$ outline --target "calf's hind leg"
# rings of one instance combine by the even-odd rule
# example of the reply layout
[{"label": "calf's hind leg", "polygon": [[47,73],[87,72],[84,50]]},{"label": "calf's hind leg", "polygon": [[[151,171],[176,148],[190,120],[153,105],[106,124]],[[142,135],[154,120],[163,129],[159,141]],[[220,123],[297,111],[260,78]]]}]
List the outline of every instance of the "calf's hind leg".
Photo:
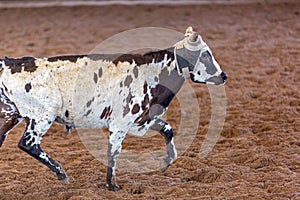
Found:
[{"label": "calf's hind leg", "polygon": [[126,133],[125,131],[113,130],[113,132],[110,128],[110,135],[109,139],[107,155],[108,155],[108,160],[107,175],[106,179],[107,187],[110,189],[108,190],[117,191],[121,189],[121,187],[117,184],[116,179],[116,173],[115,175],[116,169],[116,165],[119,155],[121,152],[122,147],[122,143],[125,137]]},{"label": "calf's hind leg", "polygon": [[6,96],[2,95],[0,95],[0,147],[1,147],[10,130],[18,124],[22,119],[22,117],[20,116],[16,107]]},{"label": "calf's hind leg", "polygon": [[54,172],[55,172],[58,177],[58,179],[62,181],[64,183],[69,184],[69,180],[63,168],[58,162],[54,160],[43,151],[40,146],[40,141],[41,143],[42,138],[46,133],[50,127],[54,120],[55,119],[47,119],[47,118],[40,120],[25,118],[26,122],[26,129],[24,134],[19,142],[19,148],[35,158]]},{"label": "calf's hind leg", "polygon": [[3,119],[0,115],[0,125],[1,123],[0,132],[0,147],[1,147],[8,134],[10,130],[14,128],[21,120],[22,119],[16,116],[13,116],[9,119],[8,120],[4,118]]}]

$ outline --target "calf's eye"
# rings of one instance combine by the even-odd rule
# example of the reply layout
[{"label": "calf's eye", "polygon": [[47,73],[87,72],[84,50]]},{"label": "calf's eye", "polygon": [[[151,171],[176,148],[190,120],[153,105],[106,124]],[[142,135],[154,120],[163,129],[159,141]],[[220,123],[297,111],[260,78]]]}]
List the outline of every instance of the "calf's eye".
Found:
[{"label": "calf's eye", "polygon": [[209,57],[209,53],[206,51],[207,52],[202,53],[201,58],[206,59],[210,58]]}]

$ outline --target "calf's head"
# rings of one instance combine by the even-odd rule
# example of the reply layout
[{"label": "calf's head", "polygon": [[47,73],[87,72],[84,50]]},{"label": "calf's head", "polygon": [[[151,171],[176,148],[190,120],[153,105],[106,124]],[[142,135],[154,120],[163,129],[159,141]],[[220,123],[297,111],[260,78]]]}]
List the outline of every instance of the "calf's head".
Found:
[{"label": "calf's head", "polygon": [[207,44],[203,41],[201,37],[197,32],[193,31],[192,27],[188,27],[186,31],[184,40],[181,41],[175,44],[175,56],[177,56],[176,60],[177,64],[177,69],[180,73],[184,72],[190,77],[193,82],[209,84],[214,85],[218,85],[223,84],[227,81],[227,76],[225,72],[221,68],[215,59],[210,49]]}]

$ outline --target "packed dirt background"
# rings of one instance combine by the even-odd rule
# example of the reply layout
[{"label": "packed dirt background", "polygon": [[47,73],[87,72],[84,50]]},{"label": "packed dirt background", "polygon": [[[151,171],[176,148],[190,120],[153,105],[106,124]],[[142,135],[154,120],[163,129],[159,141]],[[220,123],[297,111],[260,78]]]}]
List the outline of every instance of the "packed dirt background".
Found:
[{"label": "packed dirt background", "polygon": [[[195,27],[212,49],[218,62],[230,76],[226,86],[227,98],[227,113],[223,131],[212,152],[204,159],[198,158],[198,153],[207,131],[211,113],[209,92],[205,85],[193,84],[198,98],[201,111],[200,126],[193,144],[166,172],[136,173],[118,173],[118,180],[123,189],[118,192],[107,191],[105,184],[106,167],[92,156],[86,149],[75,131],[68,135],[63,127],[55,124],[41,143],[44,150],[63,165],[72,182],[69,186],[61,184],[50,170],[17,148],[17,144],[24,130],[23,123],[12,131],[0,150],[0,199],[300,199],[300,64],[300,3],[256,4],[224,5],[173,6],[112,6],[90,7],[56,7],[28,9],[14,8],[0,10],[0,57],[18,57],[27,56],[45,57],[64,54],[85,54],[92,50],[98,43],[112,35],[135,27],[155,26],[168,28],[183,32],[189,24]],[[157,145],[164,145],[163,139],[157,136],[141,140],[131,136],[126,139],[124,147],[133,149],[142,151],[146,143],[149,150],[157,148]],[[176,131],[179,117],[177,105],[175,100],[168,113],[168,119]]]}]

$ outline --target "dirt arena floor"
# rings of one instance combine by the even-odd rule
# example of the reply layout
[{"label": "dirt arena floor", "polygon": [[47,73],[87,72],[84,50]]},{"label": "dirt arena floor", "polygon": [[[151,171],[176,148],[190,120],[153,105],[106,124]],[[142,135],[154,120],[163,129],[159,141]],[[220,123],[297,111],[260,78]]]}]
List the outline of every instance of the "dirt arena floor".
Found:
[{"label": "dirt arena floor", "polygon": [[[0,9],[0,57],[14,57],[31,56],[44,57],[65,54],[87,54],[95,45],[113,34],[136,27],[155,26],[168,28],[183,32],[189,24],[194,26],[201,34],[213,51],[217,60],[230,77],[226,86],[227,100],[227,113],[223,131],[214,148],[206,158],[200,160],[198,153],[207,131],[211,114],[209,92],[205,85],[193,84],[198,98],[201,111],[200,125],[195,139],[187,151],[164,173],[159,171],[147,173],[118,173],[118,182],[124,188],[118,192],[107,191],[105,184],[106,167],[86,150],[75,130],[69,135],[65,133],[64,127],[55,124],[42,142],[43,149],[63,165],[72,182],[69,186],[61,184],[50,170],[17,148],[18,141],[24,129],[24,124],[21,124],[12,131],[0,150],[0,199],[154,199],[300,199],[300,36],[300,3],[282,3],[278,4],[205,5],[193,6],[127,6],[77,7],[58,7],[27,9]],[[177,131],[178,111],[175,100],[168,112],[168,119]],[[125,148],[133,148],[130,144],[134,142],[134,147],[138,151],[142,151],[145,145],[144,140],[128,137],[125,142]],[[163,138],[153,136],[153,142],[148,137],[146,146],[149,150],[154,149],[163,144]]]}]

